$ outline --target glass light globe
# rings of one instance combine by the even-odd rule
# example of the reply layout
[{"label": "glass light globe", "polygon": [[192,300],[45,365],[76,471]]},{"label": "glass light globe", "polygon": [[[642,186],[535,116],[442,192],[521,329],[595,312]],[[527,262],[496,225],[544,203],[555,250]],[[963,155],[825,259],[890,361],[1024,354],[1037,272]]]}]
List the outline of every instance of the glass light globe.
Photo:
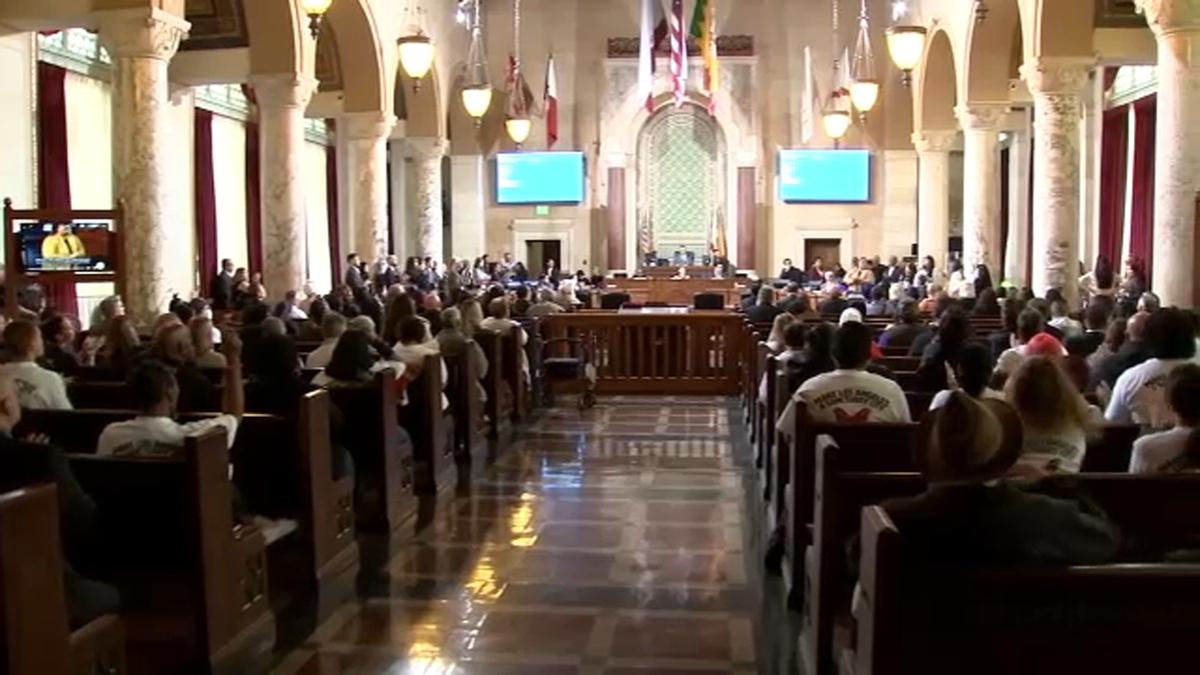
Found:
[{"label": "glass light globe", "polygon": [[479,85],[464,88],[461,93],[462,101],[465,109],[469,115],[479,121],[489,109],[492,96],[492,88],[488,85]]},{"label": "glass light globe", "polygon": [[525,142],[530,134],[532,126],[532,121],[528,118],[516,117],[518,118],[510,118],[505,121],[505,127],[509,136],[515,144],[519,145]]},{"label": "glass light globe", "polygon": [[828,111],[823,114],[822,121],[824,130],[827,136],[835,141],[841,139],[847,132],[852,122],[850,114],[844,111]]},{"label": "glass light globe", "polygon": [[434,55],[434,50],[431,38],[420,33],[399,38],[398,45],[400,63],[406,75],[415,80],[419,80],[429,73],[432,66]]},{"label": "glass light globe", "polygon": [[865,113],[871,110],[877,102],[880,90],[880,86],[878,82],[873,80],[862,80],[851,83],[849,87],[849,93],[851,101],[855,108],[861,112]]},{"label": "glass light globe", "polygon": [[910,73],[919,64],[924,51],[927,34],[926,28],[919,26],[894,26],[886,30],[887,47],[892,60],[896,67],[906,73]]},{"label": "glass light globe", "polygon": [[332,3],[332,0],[301,0],[300,4],[303,12],[307,15],[322,15],[328,10]]}]

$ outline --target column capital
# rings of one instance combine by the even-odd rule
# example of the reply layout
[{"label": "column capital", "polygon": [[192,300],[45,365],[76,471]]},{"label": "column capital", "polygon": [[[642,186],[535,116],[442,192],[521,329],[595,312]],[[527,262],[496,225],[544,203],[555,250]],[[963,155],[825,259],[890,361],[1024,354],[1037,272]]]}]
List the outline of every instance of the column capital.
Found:
[{"label": "column capital", "polygon": [[446,140],[438,137],[409,137],[404,139],[404,147],[407,156],[423,161],[433,161],[440,160],[448,150],[449,144]]},{"label": "column capital", "polygon": [[913,145],[918,152],[949,152],[957,145],[958,130],[924,130],[914,132],[911,136]]},{"label": "column capital", "polygon": [[1200,32],[1200,0],[1135,0],[1137,8],[1145,17],[1150,28],[1159,36],[1166,35],[1175,32]]},{"label": "column capital", "polygon": [[1008,103],[971,103],[957,106],[954,111],[961,127],[964,130],[993,131],[1000,129],[1010,110]]},{"label": "column capital", "polygon": [[255,100],[260,108],[284,109],[291,108],[306,108],[319,83],[316,79],[301,73],[277,73],[275,74],[251,74],[249,81],[254,90]]},{"label": "column capital", "polygon": [[1027,61],[1020,66],[1020,74],[1032,94],[1080,95],[1089,75],[1096,65],[1095,59],[1090,57],[1049,57]]},{"label": "column capital", "polygon": [[177,15],[155,8],[147,9],[130,9],[96,11],[93,16],[97,23],[101,42],[114,58],[141,58],[168,61],[174,56],[182,39],[188,34],[191,24]]},{"label": "column capital", "polygon": [[380,112],[362,112],[360,113],[346,113],[337,118],[338,130],[344,130],[348,139],[352,140],[375,141],[387,139],[396,120],[393,115]]}]

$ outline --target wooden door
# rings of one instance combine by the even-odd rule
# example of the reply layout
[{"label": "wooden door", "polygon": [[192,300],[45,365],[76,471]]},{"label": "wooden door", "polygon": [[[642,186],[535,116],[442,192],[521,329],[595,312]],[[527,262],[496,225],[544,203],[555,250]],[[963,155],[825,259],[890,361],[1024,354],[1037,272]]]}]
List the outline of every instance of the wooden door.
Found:
[{"label": "wooden door", "polygon": [[817,257],[821,258],[824,269],[830,269],[834,263],[840,262],[840,239],[818,239],[810,238],[805,240],[804,261],[806,271],[811,268]]}]

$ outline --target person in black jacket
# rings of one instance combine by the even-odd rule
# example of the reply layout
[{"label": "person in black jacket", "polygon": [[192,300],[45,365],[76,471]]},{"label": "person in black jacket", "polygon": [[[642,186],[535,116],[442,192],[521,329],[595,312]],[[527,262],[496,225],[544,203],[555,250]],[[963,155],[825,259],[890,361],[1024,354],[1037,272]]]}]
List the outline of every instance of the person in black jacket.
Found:
[{"label": "person in black jacket", "polygon": [[775,317],[783,311],[774,304],[774,289],[769,286],[763,286],[758,293],[758,301],[754,306],[750,307],[746,310],[746,317],[751,321],[755,323],[769,323],[774,321]]},{"label": "person in black jacket", "polygon": [[221,260],[221,269],[214,278],[210,286],[210,293],[212,300],[212,306],[214,310],[225,310],[232,309],[235,286],[233,278],[234,264],[231,259],[226,258]]},{"label": "person in black jacket", "polygon": [[921,322],[917,301],[907,298],[900,302],[895,313],[894,323],[881,334],[877,343],[882,347],[908,348],[921,336],[931,332],[930,328]]},{"label": "person in black jacket", "polygon": [[1069,337],[1066,341],[1065,345],[1069,354],[1087,357],[1093,354],[1104,343],[1109,322],[1111,318],[1111,305],[1099,297],[1093,300],[1084,311],[1084,320],[1086,331],[1082,334]]}]

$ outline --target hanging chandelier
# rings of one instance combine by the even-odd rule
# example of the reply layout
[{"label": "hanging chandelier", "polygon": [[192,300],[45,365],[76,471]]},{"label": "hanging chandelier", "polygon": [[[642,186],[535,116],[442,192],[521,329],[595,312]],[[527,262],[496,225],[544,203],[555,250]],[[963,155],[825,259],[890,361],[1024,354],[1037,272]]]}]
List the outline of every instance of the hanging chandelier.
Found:
[{"label": "hanging chandelier", "polygon": [[897,25],[887,29],[887,43],[889,54],[896,67],[902,71],[902,82],[906,87],[911,85],[913,71],[919,64],[924,51],[927,36],[927,32],[924,27],[916,25]]},{"label": "hanging chandelier", "polygon": [[432,67],[434,56],[434,47],[432,41],[424,29],[424,10],[419,6],[414,9],[410,6],[405,9],[406,14],[412,12],[412,21],[409,27],[410,33],[398,39],[398,47],[400,64],[406,75],[412,79],[414,92],[420,90],[421,80],[428,74]]},{"label": "hanging chandelier", "polygon": [[985,0],[975,0],[973,11],[974,13],[974,18],[977,23],[981,23],[985,21],[990,11],[986,4]]},{"label": "hanging chandelier", "polygon": [[461,92],[461,97],[465,110],[474,120],[477,128],[481,126],[483,117],[489,109],[493,93],[486,59],[481,22],[481,0],[474,0],[470,42],[466,61],[465,84]]},{"label": "hanging chandelier", "polygon": [[529,101],[526,96],[527,86],[522,74],[520,55],[521,0],[514,0],[514,45],[509,64],[508,89],[508,97],[506,109],[505,124],[506,131],[519,150],[530,134],[532,123],[530,118]]},{"label": "hanging chandelier", "polygon": [[866,0],[861,0],[858,31],[851,68],[851,83],[849,87],[849,94],[852,103],[862,117],[873,108],[878,100],[880,89],[880,82],[876,74],[873,50],[869,33],[869,21]]},{"label": "hanging chandelier", "polygon": [[314,41],[318,38],[321,22],[324,15],[328,10],[332,4],[332,0],[301,0],[300,4],[302,11],[309,17],[309,29]]}]

